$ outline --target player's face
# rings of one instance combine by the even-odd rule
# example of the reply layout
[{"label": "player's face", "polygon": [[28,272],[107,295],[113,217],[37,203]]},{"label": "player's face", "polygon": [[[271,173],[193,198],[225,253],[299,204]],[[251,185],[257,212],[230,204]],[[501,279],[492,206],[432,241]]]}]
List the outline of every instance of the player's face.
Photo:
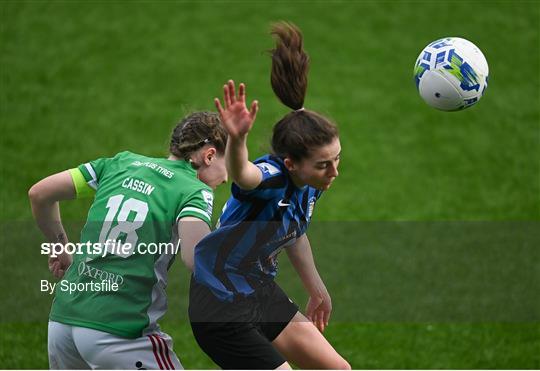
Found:
[{"label": "player's face", "polygon": [[333,181],[338,175],[338,167],[340,160],[341,147],[339,139],[337,137],[329,144],[312,150],[310,156],[298,162],[294,162],[290,171],[293,176],[293,179],[301,185],[307,185],[321,190],[325,190],[329,189]]},{"label": "player's face", "polygon": [[209,186],[213,189],[217,188],[221,184],[227,182],[227,171],[225,163],[225,157],[216,154],[205,168],[199,171],[199,179]]}]

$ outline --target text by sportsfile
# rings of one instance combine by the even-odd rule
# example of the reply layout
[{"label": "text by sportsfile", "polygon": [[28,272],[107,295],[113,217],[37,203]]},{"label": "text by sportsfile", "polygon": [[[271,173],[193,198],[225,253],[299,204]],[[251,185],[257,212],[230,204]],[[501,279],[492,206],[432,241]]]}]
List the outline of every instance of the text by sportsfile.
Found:
[{"label": "text by sportsfile", "polygon": [[[67,292],[71,295],[75,292],[108,292],[112,291],[114,292],[118,291],[119,287],[117,283],[106,280],[99,282],[73,283],[66,280],[61,280],[58,287],[62,291]],[[47,292],[51,295],[53,294],[58,283],[52,283],[47,280],[41,280],[40,285],[41,292]]]}]

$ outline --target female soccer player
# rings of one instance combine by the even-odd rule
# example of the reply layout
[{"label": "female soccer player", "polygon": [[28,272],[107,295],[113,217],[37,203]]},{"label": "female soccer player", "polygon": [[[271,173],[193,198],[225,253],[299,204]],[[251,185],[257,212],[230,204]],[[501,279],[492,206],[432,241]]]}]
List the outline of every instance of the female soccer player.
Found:
[{"label": "female soccer player", "polygon": [[[288,361],[301,368],[350,369],[350,365],[339,355],[321,334],[328,323],[331,310],[331,300],[326,288],[316,269],[306,232],[316,201],[324,190],[328,189],[337,176],[341,149],[336,126],[324,117],[303,107],[307,83],[308,57],[303,49],[302,35],[295,26],[285,23],[274,25],[272,33],[277,37],[277,46],[272,52],[272,66],[271,81],[273,89],[280,101],[293,110],[274,125],[272,141],[273,154],[264,156],[252,163],[248,161],[247,136],[256,117],[258,103],[254,100],[248,112],[245,102],[245,86],[240,84],[237,98],[233,81],[224,86],[224,109],[216,98],[216,104],[229,137],[226,149],[226,161],[228,172],[233,180],[232,195],[226,204],[218,228],[203,239],[195,248],[195,268],[191,283],[189,314],[194,335],[201,348],[223,369],[290,369]],[[276,255],[284,248],[310,296],[304,316],[273,280],[277,269]]]},{"label": "female soccer player", "polygon": [[38,225],[48,240],[66,245],[68,240],[60,219],[59,201],[94,195],[94,200],[81,235],[81,243],[91,242],[92,251],[84,247],[74,254],[63,253],[49,259],[49,268],[57,278],[64,278],[56,285],[56,293],[50,315],[48,338],[49,361],[51,369],[182,369],[181,363],[173,351],[171,338],[160,330],[157,322],[165,313],[167,306],[165,291],[168,270],[176,254],[175,248],[181,240],[181,256],[186,265],[192,270],[194,247],[210,230],[214,188],[227,180],[224,154],[227,136],[217,113],[199,112],[184,118],[174,129],[170,143],[170,154],[168,158],[152,158],[129,152],[122,152],[111,158],[101,158],[45,178],[33,186],[29,192],[33,213]]}]

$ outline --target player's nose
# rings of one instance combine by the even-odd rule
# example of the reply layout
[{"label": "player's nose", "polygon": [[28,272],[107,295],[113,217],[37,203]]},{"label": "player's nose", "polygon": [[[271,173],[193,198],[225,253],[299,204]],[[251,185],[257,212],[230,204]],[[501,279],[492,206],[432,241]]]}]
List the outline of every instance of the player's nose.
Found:
[{"label": "player's nose", "polygon": [[337,177],[339,174],[337,167],[335,164],[331,164],[333,165],[329,166],[327,176],[333,178]]}]

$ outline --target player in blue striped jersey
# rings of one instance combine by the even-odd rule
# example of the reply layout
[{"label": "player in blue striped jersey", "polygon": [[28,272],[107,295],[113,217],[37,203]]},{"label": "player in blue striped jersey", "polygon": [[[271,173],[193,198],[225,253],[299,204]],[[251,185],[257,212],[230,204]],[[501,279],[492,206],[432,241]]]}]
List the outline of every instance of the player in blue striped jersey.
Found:
[{"label": "player in blue striped jersey", "polygon": [[277,268],[277,256],[281,250],[295,243],[297,239],[305,233],[311,218],[315,203],[322,191],[307,185],[298,187],[287,174],[289,174],[281,158],[271,155],[266,155],[253,162],[262,174],[261,183],[255,189],[248,191],[242,189],[236,184],[232,184],[232,196],[226,204],[219,221],[219,229],[201,242],[196,249],[197,264],[195,272],[196,280],[207,285],[220,300],[233,302],[235,297],[244,297],[253,293],[257,287],[269,282],[275,277]]},{"label": "player in blue striped jersey", "polygon": [[[315,204],[322,192],[328,189],[337,176],[341,147],[336,126],[323,116],[303,108],[309,59],[302,46],[302,35],[296,27],[287,23],[274,24],[273,33],[277,38],[277,46],[272,52],[272,87],[281,102],[293,110],[274,126],[272,141],[273,154],[261,157],[252,163],[248,161],[247,136],[252,127],[259,105],[255,100],[248,111],[245,102],[245,86],[241,83],[237,97],[233,80],[224,86],[224,108],[216,98],[216,104],[229,137],[226,149],[226,162],[229,175],[233,180],[232,194],[225,206],[217,229],[202,240],[195,249],[195,268],[191,283],[189,314],[194,335],[201,348],[223,369],[290,369],[289,361],[301,368],[351,369],[349,365],[321,335],[328,323],[332,307],[330,296],[315,266],[309,241],[305,233],[310,222]],[[277,256],[284,248],[310,296],[304,316],[274,281],[277,268]]]}]

